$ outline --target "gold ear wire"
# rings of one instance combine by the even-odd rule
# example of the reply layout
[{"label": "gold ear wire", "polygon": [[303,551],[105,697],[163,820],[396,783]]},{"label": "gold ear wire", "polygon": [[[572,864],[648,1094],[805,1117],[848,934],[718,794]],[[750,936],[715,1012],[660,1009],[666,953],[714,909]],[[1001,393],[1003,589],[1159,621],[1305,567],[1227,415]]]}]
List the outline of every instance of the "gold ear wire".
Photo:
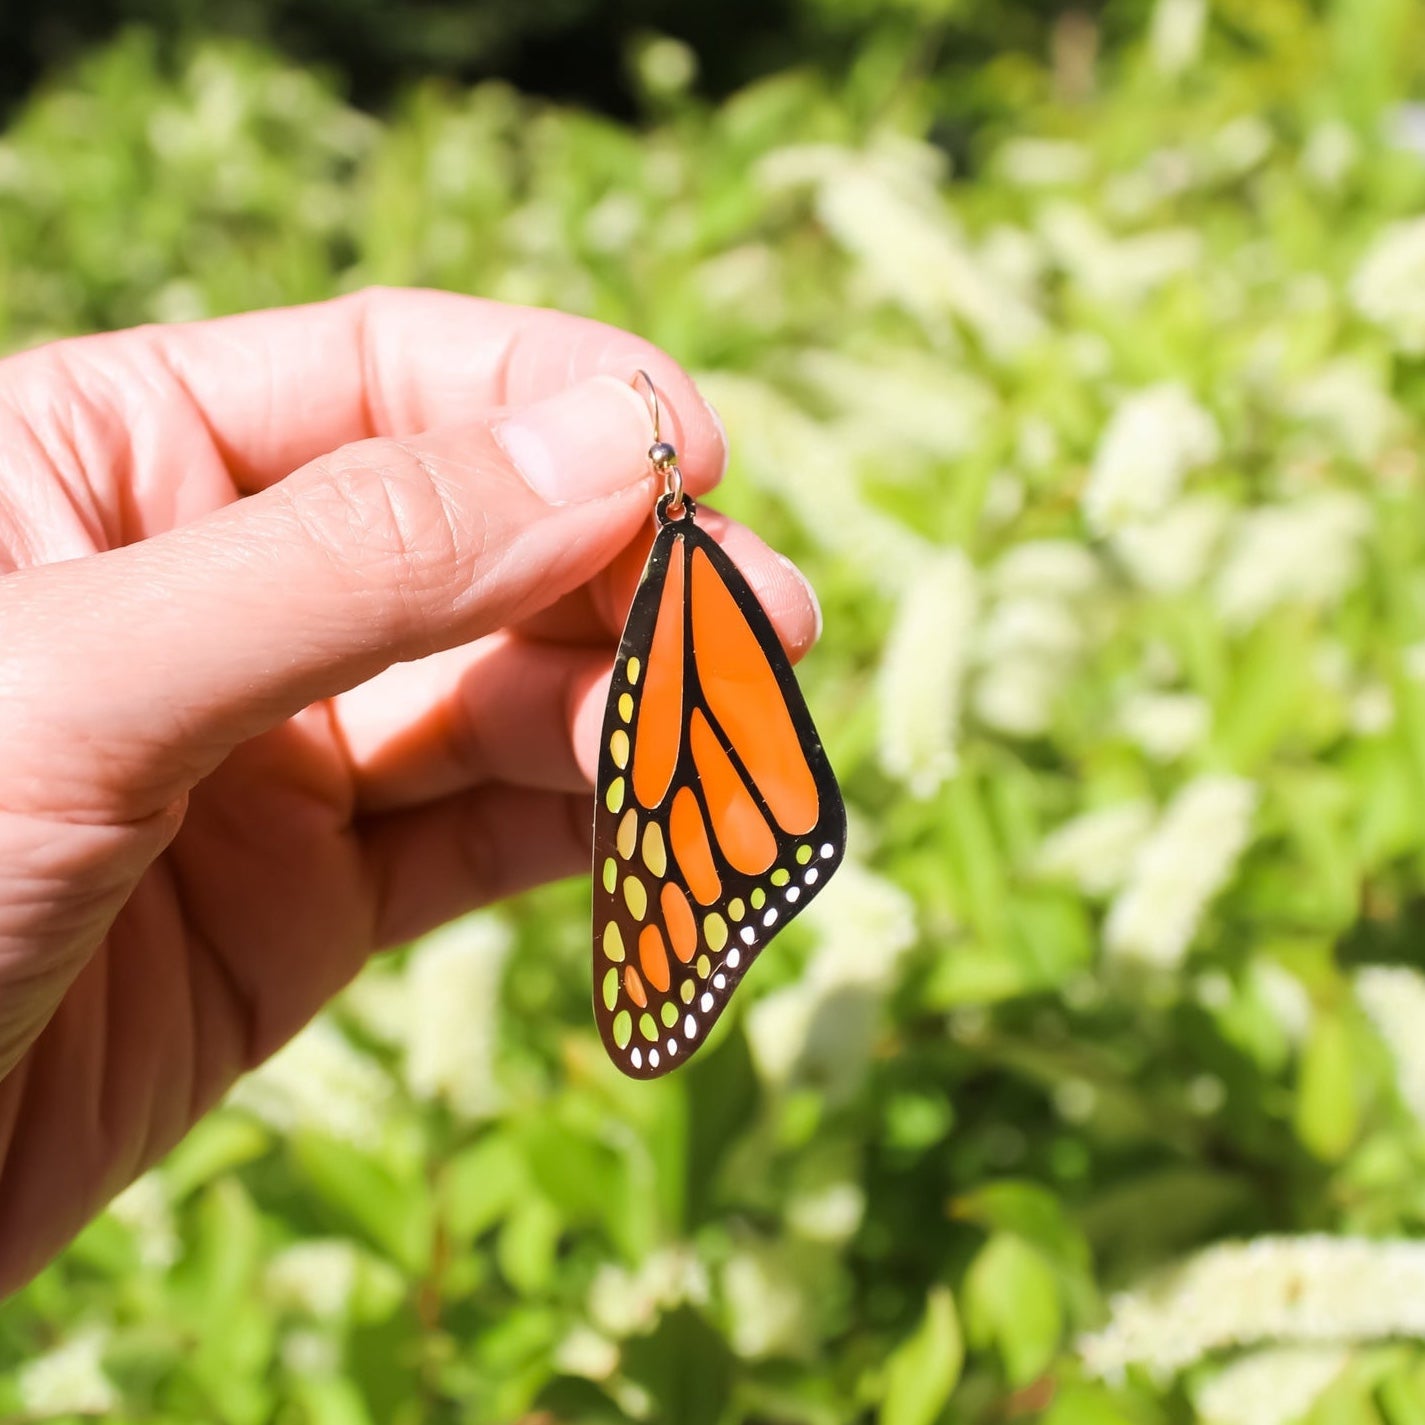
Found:
[{"label": "gold ear wire", "polygon": [[656,470],[665,476],[666,511],[676,517],[682,513],[684,501],[683,495],[684,487],[676,449],[661,438],[661,411],[656,387],[646,371],[638,368],[631,383],[637,390],[640,380],[647,389],[654,439],[648,451],[648,458]]},{"label": "gold ear wire", "polygon": [[647,389],[653,428],[654,440],[655,444],[661,443],[660,414],[660,408],[656,388],[651,378],[646,371],[640,368],[636,371],[631,384],[637,389],[640,379]]}]

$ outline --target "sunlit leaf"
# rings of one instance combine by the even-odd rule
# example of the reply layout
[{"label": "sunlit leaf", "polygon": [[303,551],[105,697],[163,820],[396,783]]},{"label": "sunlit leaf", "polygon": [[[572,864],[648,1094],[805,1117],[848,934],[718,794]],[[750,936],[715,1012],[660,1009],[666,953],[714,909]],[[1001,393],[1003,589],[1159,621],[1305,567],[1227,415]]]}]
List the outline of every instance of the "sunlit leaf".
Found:
[{"label": "sunlit leaf", "polygon": [[897,1347],[887,1362],[887,1387],[878,1412],[879,1425],[932,1425],[948,1402],[958,1380],[963,1362],[963,1344],[954,1299],[948,1287],[935,1287],[927,1296],[924,1314],[915,1330]]},{"label": "sunlit leaf", "polygon": [[1356,1135],[1360,1118],[1355,1058],[1350,1030],[1337,1014],[1323,1014],[1316,1018],[1300,1064],[1294,1120],[1298,1138],[1315,1156],[1327,1160],[1337,1160],[1347,1152]]},{"label": "sunlit leaf", "polygon": [[1013,1232],[995,1233],[975,1257],[965,1278],[963,1302],[967,1333],[972,1346],[995,1349],[1011,1385],[1022,1386],[1033,1380],[1053,1360],[1064,1324],[1058,1283],[1051,1267],[1037,1249]]}]

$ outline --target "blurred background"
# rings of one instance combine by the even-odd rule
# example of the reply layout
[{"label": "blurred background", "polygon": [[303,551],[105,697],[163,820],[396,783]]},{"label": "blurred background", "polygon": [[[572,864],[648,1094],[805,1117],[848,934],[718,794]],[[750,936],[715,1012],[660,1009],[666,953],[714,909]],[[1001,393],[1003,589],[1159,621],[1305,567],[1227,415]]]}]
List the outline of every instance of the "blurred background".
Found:
[{"label": "blurred background", "polygon": [[0,9],[0,347],[69,333],[320,298],[372,282],[428,284],[582,312],[645,333],[697,372],[730,428],[734,458],[720,503],[800,560],[821,591],[827,630],[802,679],[851,804],[851,857],[832,886],[762,959],[713,1046],[671,1079],[635,1085],[606,1063],[590,1018],[588,881],[560,885],[386,958],[0,1311],[0,1418],[297,1425],[610,1422],[1135,1425],[1422,1425],[1425,1414],[1425,312],[1425,10],[1412,0],[1133,0],[1072,8],[1044,0],[424,0],[234,0],[221,24],[196,0],[62,0]]}]

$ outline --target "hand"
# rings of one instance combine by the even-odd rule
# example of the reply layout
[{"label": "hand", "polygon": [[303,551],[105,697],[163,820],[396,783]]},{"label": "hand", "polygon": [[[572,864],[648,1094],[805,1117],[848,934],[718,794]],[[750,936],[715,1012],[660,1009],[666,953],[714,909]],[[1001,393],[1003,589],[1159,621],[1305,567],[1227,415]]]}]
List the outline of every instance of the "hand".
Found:
[{"label": "hand", "polygon": [[[715,485],[725,460],[721,428],[687,376],[665,355],[629,334],[570,317],[427,292],[376,291],[316,306],[59,342],[0,363],[0,1292],[24,1281],[114,1193],[173,1144],[237,1077],[280,1046],[380,947],[401,942],[467,909],[590,865],[592,771],[613,649],[651,533],[650,413],[629,379],[640,366],[652,373],[692,493]],[[709,519],[749,578],[794,656],[816,636],[816,605],[799,575],[746,531]]]}]

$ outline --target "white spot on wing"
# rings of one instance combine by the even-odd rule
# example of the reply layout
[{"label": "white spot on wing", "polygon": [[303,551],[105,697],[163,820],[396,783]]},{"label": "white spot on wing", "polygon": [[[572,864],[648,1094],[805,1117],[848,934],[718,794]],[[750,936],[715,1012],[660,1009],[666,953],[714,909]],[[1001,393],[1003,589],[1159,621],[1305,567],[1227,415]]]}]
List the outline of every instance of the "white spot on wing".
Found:
[{"label": "white spot on wing", "polygon": [[636,1047],[631,1052],[630,1059],[634,1068],[640,1068],[642,1064],[642,1057],[641,1050]]},{"label": "white spot on wing", "polygon": [[[685,1036],[691,1039],[696,1036],[697,1028],[697,1022],[692,1014],[688,1014],[685,1018],[684,1023],[684,1030]],[[711,999],[710,995],[704,998]]]},{"label": "white spot on wing", "polygon": [[700,1002],[700,1008],[706,1013],[712,1009],[714,1002],[714,998],[711,993],[705,992],[702,996]]}]

